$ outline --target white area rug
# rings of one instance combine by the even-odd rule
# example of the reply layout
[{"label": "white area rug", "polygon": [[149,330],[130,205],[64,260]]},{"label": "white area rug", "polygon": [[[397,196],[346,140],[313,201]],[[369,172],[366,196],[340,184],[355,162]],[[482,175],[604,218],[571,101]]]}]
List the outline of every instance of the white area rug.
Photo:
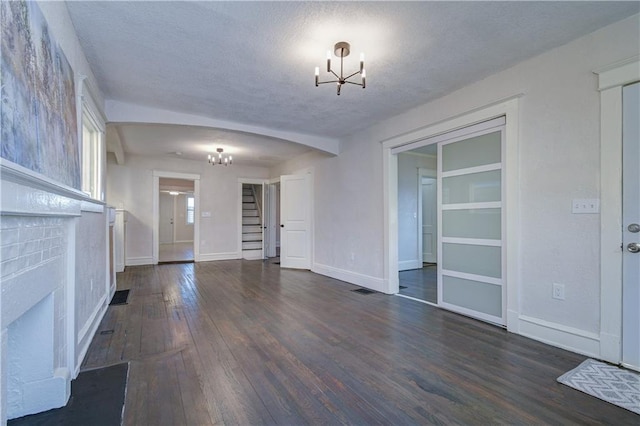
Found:
[{"label": "white area rug", "polygon": [[557,381],[568,386],[636,413],[640,415],[640,374],[632,371],[621,368],[591,359],[587,359],[577,367],[559,377]]}]

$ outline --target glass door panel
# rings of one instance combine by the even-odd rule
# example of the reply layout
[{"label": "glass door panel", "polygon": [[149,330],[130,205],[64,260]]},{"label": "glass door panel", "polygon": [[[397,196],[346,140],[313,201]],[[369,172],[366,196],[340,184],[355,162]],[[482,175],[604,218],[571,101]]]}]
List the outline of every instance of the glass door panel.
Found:
[{"label": "glass door panel", "polygon": [[503,268],[504,264],[502,182],[503,124],[489,130],[438,143],[439,224],[439,237],[440,245],[438,267],[439,304],[443,307],[493,323],[505,325],[504,304]]}]

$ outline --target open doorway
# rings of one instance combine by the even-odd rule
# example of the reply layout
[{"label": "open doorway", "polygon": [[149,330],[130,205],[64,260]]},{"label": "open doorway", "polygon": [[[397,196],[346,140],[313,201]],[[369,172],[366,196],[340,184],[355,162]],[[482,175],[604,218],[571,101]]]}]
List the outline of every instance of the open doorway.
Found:
[{"label": "open doorway", "polygon": [[158,263],[179,262],[194,262],[194,235],[195,213],[194,181],[171,178],[159,178],[159,244]]},{"label": "open doorway", "polygon": [[437,178],[437,145],[428,145],[413,150],[398,154],[398,240],[399,294],[433,304],[438,304],[437,283]]},{"label": "open doorway", "polygon": [[[153,255],[153,265],[162,262],[196,262],[200,260],[199,247],[200,243],[199,230],[199,211],[200,175],[184,173],[162,171],[154,170],[152,191],[153,203],[153,237],[152,241]],[[177,225],[182,226],[182,221],[187,229],[187,222],[191,222],[188,227],[192,229],[183,233],[177,229]],[[160,257],[161,246],[163,246],[163,252],[168,252],[175,248],[178,253]],[[180,197],[184,195],[184,205],[168,197]],[[184,245],[184,252],[174,243]],[[164,219],[161,224],[161,206],[164,211],[162,215]],[[172,196],[171,192],[178,194]]]}]

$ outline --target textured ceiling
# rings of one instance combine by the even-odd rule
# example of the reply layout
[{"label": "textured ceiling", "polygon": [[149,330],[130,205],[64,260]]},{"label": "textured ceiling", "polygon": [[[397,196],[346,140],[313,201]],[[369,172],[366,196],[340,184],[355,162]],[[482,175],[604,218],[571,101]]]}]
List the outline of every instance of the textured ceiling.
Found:
[{"label": "textured ceiling", "polygon": [[[639,2],[188,2],[72,1],[67,5],[83,49],[107,99],[111,99],[263,127],[335,138],[344,137],[384,119],[441,96],[547,50],[638,12]],[[313,83],[314,66],[323,66],[327,50],[340,40],[350,41],[353,53],[346,60],[346,71],[355,70],[360,52],[366,53],[367,89],[347,85],[339,98],[331,85],[315,87]]]}]

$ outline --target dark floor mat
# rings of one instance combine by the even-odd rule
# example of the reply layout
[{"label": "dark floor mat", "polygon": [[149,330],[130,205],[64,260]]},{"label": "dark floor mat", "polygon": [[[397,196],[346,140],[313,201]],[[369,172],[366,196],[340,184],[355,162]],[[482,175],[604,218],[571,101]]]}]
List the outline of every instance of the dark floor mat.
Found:
[{"label": "dark floor mat", "polygon": [[116,291],[109,305],[118,305],[127,304],[128,298],[128,297],[130,290],[128,289],[126,290],[120,290]]},{"label": "dark floor mat", "polygon": [[406,289],[409,287],[401,285],[400,284],[399,289]]},{"label": "dark floor mat", "polygon": [[128,362],[112,366],[80,373],[72,383],[71,396],[68,403],[65,407],[48,411],[11,420],[7,422],[7,426],[38,426],[61,425],[78,426],[82,425],[103,426],[115,426],[120,425],[124,403],[128,369]]}]

